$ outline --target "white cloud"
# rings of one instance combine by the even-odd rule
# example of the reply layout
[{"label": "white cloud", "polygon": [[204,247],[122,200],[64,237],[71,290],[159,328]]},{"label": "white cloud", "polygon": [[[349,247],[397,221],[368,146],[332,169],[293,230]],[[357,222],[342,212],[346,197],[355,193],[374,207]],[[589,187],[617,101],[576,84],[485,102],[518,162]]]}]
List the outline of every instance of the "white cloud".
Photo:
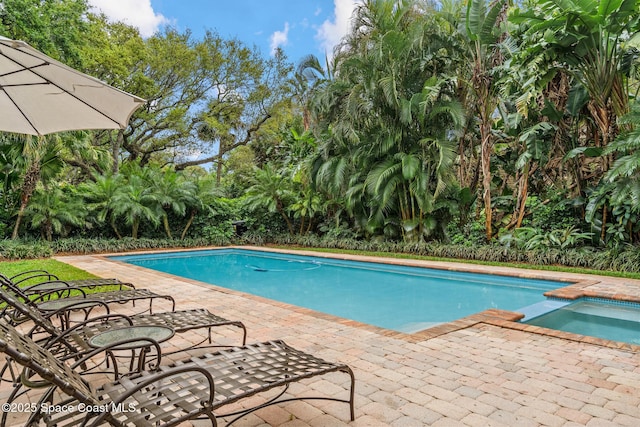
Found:
[{"label": "white cloud", "polygon": [[319,27],[315,37],[320,41],[321,48],[325,50],[326,54],[331,57],[334,46],[337,45],[341,38],[347,34],[351,25],[351,17],[358,4],[362,4],[362,0],[334,0],[334,21],[327,20]]},{"label": "white cloud", "polygon": [[148,37],[154,34],[161,26],[170,22],[167,18],[153,10],[150,0],[88,0],[89,5],[95,10],[99,10],[107,16],[111,21],[120,21],[138,28],[142,37]]},{"label": "white cloud", "polygon": [[271,55],[274,55],[277,49],[282,46],[286,46],[288,43],[288,35],[290,27],[288,22],[285,22],[285,26],[283,31],[276,31],[271,35],[270,42],[270,51]]}]

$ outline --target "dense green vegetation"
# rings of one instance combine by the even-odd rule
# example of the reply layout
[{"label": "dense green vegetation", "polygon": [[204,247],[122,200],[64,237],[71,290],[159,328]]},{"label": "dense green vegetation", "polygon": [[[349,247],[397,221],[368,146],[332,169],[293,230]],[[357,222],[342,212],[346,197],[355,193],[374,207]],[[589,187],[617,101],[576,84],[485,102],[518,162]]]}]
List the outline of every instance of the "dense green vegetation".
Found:
[{"label": "dense green vegetation", "polygon": [[[603,271],[598,269],[590,268],[565,267],[556,265],[550,266],[503,262],[470,260],[458,259],[457,263],[494,266],[500,267],[519,268],[547,271],[564,272],[578,274],[594,274],[613,277],[620,277],[634,279],[640,279],[640,273],[636,273],[616,271]],[[356,255],[403,259],[408,259],[441,262],[451,262],[452,258],[445,258],[430,256],[425,256],[403,253],[358,251],[342,249],[303,248],[303,250],[309,251],[344,254],[345,253]],[[296,248],[286,246],[281,249],[296,250]]]},{"label": "dense green vegetation", "polygon": [[[37,270],[45,270],[57,276],[62,280],[71,280],[95,278],[90,273],[52,259],[37,259],[33,260],[8,261],[0,262],[0,273],[10,276],[26,271]],[[563,267],[559,266],[529,265],[490,261],[473,261],[459,260],[463,262],[501,267],[524,268],[542,270],[550,270],[581,274],[593,274],[634,279],[640,279],[640,273],[614,271],[606,271],[590,268]],[[357,255],[421,260],[430,261],[451,261],[451,259],[402,253],[379,252],[338,249],[307,248],[303,250],[310,251],[337,253],[347,253]],[[296,247],[282,246],[281,249],[296,250]],[[108,286],[101,288],[107,290]]]},{"label": "dense green vegetation", "polygon": [[[200,39],[170,27],[144,40],[134,28],[90,14],[84,0],[48,0],[26,8],[26,0],[0,0],[0,33],[23,40],[70,65],[148,100],[123,131],[73,132],[38,138],[0,134],[0,235],[8,239],[0,249],[8,259],[62,252],[236,243],[286,243],[360,250],[399,251],[445,257],[640,271],[640,150],[639,56],[640,0],[431,1],[419,0],[367,0],[354,12],[352,29],[325,61],[312,56],[292,65],[280,51],[272,59],[237,40],[220,38],[213,30]],[[233,221],[243,220],[247,230],[243,237],[234,236]]]}]

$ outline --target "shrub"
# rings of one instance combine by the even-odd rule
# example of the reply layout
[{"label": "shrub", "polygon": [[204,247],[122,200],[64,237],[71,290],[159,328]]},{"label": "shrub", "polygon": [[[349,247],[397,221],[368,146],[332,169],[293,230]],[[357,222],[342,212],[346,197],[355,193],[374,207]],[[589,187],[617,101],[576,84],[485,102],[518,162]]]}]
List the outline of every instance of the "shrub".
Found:
[{"label": "shrub", "polygon": [[27,242],[8,240],[3,240],[0,244],[0,258],[8,260],[28,259],[37,258],[44,258],[52,256],[54,252],[49,244],[43,241],[25,241]]},{"label": "shrub", "polygon": [[234,227],[231,220],[226,220],[221,222],[209,225],[207,225],[202,228],[202,235],[207,241],[216,242],[230,242],[233,238],[235,233],[234,231]]},{"label": "shrub", "polygon": [[258,240],[242,239],[245,243],[261,245],[266,243],[289,246],[303,246],[321,248],[377,252],[401,253],[459,260],[494,262],[521,263],[544,266],[562,265],[567,267],[588,268],[605,271],[634,272],[640,272],[640,247],[628,245],[623,248],[604,250],[598,250],[588,247],[575,248],[559,247],[538,247],[529,249],[514,247],[506,249],[498,244],[490,244],[480,245],[414,242],[409,243],[367,240],[347,239],[338,240],[331,238],[319,237],[314,235],[294,236],[289,234],[271,235],[267,240],[263,236]]},{"label": "shrub", "polygon": [[450,221],[447,226],[447,232],[450,242],[454,244],[467,246],[471,247],[483,244],[486,240],[484,217],[477,220],[468,222],[462,225],[457,221]]},{"label": "shrub", "polygon": [[576,215],[575,209],[572,199],[562,192],[550,190],[546,197],[542,199],[536,196],[530,195],[527,199],[526,206],[530,214],[524,220],[523,225],[537,229],[548,231],[560,229],[576,228],[580,226],[580,215]]},{"label": "shrub", "polygon": [[61,239],[50,243],[54,253],[72,253],[83,254],[96,253],[123,252],[136,250],[153,249],[183,248],[198,247],[212,245],[227,245],[231,243],[230,239],[214,238],[210,239],[204,238],[178,239],[152,239],[146,238],[134,239],[130,238],[116,239],[84,239],[80,238],[66,239]]},{"label": "shrub", "polygon": [[74,253],[81,254],[119,252],[148,249],[190,248],[214,245],[221,246],[232,244],[241,244],[262,245],[269,244],[372,252],[401,253],[459,260],[518,263],[525,263],[543,266],[561,265],[569,267],[588,268],[598,270],[640,273],[640,248],[632,245],[625,245],[605,250],[598,250],[591,248],[550,248],[546,247],[530,249],[513,247],[506,250],[504,246],[496,244],[476,245],[470,246],[466,244],[461,245],[433,242],[396,242],[380,240],[354,239],[338,239],[332,236],[322,237],[312,234],[302,236],[285,233],[270,235],[249,231],[240,237],[234,236],[230,237],[226,228],[222,233],[213,232],[207,237],[181,240],[173,239],[82,239],[78,238],[62,239],[53,242],[35,241],[17,241],[5,240],[0,243],[0,257],[9,260],[49,257],[58,253]]}]

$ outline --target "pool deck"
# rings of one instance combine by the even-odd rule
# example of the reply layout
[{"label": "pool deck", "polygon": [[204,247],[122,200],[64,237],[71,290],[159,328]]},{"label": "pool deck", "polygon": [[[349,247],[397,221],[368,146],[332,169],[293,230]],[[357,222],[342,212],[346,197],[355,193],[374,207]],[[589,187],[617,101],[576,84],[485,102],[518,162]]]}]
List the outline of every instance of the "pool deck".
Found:
[{"label": "pool deck", "polygon": [[[265,408],[238,421],[236,426],[407,426],[536,426],[541,425],[640,426],[640,346],[587,337],[515,323],[520,316],[516,313],[491,310],[411,335],[386,330],[266,299],[106,259],[102,256],[61,256],[55,258],[101,277],[114,277],[160,293],[171,294],[176,300],[178,309],[204,307],[224,318],[243,321],[248,331],[248,342],[282,339],[292,346],[328,360],[348,364],[354,371],[356,379],[356,421],[348,422],[348,405],[322,401],[298,401]],[[596,276],[481,266],[470,264],[387,259],[389,263],[566,281],[569,285],[553,294],[565,298],[588,296],[640,302],[640,281]],[[343,375],[337,374],[326,377],[308,379],[292,387],[291,395],[302,395],[309,392],[345,396],[347,383]],[[380,261],[376,258],[295,251],[296,254]],[[236,331],[229,330],[216,337],[222,343],[231,344],[238,339]],[[6,398],[8,388],[5,382],[0,388],[0,402]],[[14,425],[21,425],[19,416],[12,413]],[[196,422],[183,424],[199,427],[208,423]],[[178,339],[195,340],[189,333]]]}]

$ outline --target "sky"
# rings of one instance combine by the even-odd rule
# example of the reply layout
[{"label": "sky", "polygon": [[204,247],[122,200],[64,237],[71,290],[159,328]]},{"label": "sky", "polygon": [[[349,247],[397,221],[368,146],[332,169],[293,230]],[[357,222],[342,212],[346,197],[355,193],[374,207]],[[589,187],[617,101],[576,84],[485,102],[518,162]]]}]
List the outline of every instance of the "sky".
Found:
[{"label": "sky", "polygon": [[196,38],[202,36],[206,30],[214,31],[224,38],[236,38],[251,46],[256,45],[265,56],[272,56],[278,46],[284,51],[290,61],[295,63],[308,54],[315,54],[323,64],[325,56],[331,57],[331,50],[348,30],[352,13],[361,0],[87,0],[92,7],[101,11],[112,20],[125,22],[138,28],[143,37],[148,37],[167,25],[182,31],[190,29]]}]

